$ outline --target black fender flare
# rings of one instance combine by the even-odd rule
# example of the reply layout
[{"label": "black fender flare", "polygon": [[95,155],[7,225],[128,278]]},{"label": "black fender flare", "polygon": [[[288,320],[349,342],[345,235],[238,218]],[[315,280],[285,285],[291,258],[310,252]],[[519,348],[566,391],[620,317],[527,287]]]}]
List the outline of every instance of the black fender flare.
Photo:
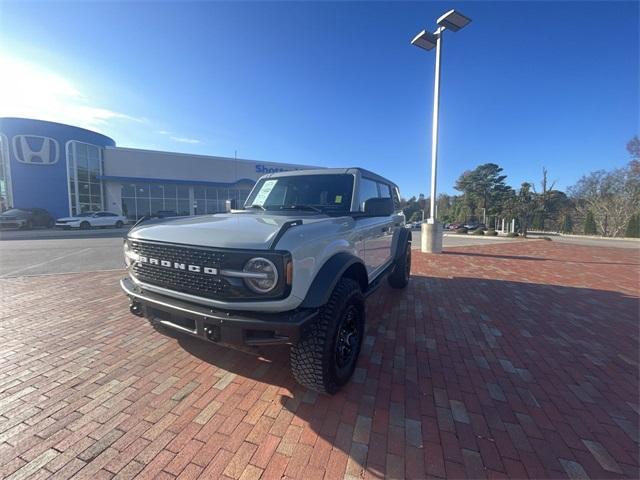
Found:
[{"label": "black fender flare", "polygon": [[364,279],[360,278],[355,278],[363,287],[363,294],[366,290],[367,284],[366,268],[363,263],[358,257],[346,252],[339,252],[329,258],[319,270],[309,288],[300,308],[319,308],[327,303],[337,283],[350,268],[354,268],[361,272],[364,272]]},{"label": "black fender flare", "polygon": [[[412,234],[410,229],[402,227],[399,231],[394,256],[394,263],[400,259],[404,253],[404,248],[405,244],[412,242]],[[408,248],[411,248],[410,244]]]}]

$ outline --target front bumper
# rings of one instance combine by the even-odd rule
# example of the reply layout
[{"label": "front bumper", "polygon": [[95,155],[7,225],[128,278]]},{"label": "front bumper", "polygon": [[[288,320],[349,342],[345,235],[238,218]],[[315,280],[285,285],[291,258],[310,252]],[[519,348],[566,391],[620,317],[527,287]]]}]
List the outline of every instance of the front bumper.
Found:
[{"label": "front bumper", "polygon": [[75,228],[79,228],[79,223],[75,222],[65,223],[67,222],[56,222],[55,226],[58,228],[66,229]]},{"label": "front bumper", "polygon": [[299,309],[287,312],[275,313],[223,311],[179,300],[141,289],[129,278],[123,278],[120,282],[121,288],[130,298],[132,310],[152,321],[193,336],[218,343],[234,345],[253,346],[283,344],[295,344],[306,331],[318,313],[318,309]]},{"label": "front bumper", "polygon": [[25,226],[26,222],[25,220],[21,220],[18,219],[14,220],[8,220],[0,221],[0,229],[9,229],[22,228]]}]

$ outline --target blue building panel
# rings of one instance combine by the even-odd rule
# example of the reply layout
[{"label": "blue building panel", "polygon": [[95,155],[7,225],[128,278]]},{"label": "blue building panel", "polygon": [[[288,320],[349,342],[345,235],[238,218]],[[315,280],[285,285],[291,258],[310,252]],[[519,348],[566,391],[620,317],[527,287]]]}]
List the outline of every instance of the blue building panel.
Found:
[{"label": "blue building panel", "polygon": [[68,142],[77,141],[95,145],[99,147],[115,146],[115,142],[108,137],[85,129],[57,123],[37,120],[16,118],[0,118],[0,133],[6,137],[8,146],[13,202],[13,207],[31,208],[36,207],[47,209],[55,218],[69,215],[69,196],[67,174],[67,158],[66,147]]}]

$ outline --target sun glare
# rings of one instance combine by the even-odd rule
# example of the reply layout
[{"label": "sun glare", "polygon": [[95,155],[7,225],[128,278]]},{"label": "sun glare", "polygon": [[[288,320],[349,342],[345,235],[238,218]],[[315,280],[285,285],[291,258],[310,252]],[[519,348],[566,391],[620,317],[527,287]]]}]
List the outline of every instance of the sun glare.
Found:
[{"label": "sun glare", "polygon": [[140,121],[131,116],[94,105],[91,101],[72,80],[46,68],[12,57],[0,52],[0,71],[12,74],[0,76],[0,116],[25,117],[71,124],[99,131],[103,127],[111,120],[123,120]]}]

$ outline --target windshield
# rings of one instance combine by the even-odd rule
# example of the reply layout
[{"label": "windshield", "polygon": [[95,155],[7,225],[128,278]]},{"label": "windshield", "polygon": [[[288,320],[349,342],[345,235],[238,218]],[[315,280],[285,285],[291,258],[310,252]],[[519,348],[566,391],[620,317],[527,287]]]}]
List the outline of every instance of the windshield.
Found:
[{"label": "windshield", "polygon": [[272,211],[277,210],[307,210],[311,212],[334,213],[342,213],[350,211],[353,186],[353,176],[349,174],[321,174],[319,175],[302,175],[271,178],[259,180],[247,199],[244,208],[253,208]]},{"label": "windshield", "polygon": [[77,215],[75,216],[77,217],[88,217],[93,216],[95,212],[83,212],[85,213],[81,213]]}]

